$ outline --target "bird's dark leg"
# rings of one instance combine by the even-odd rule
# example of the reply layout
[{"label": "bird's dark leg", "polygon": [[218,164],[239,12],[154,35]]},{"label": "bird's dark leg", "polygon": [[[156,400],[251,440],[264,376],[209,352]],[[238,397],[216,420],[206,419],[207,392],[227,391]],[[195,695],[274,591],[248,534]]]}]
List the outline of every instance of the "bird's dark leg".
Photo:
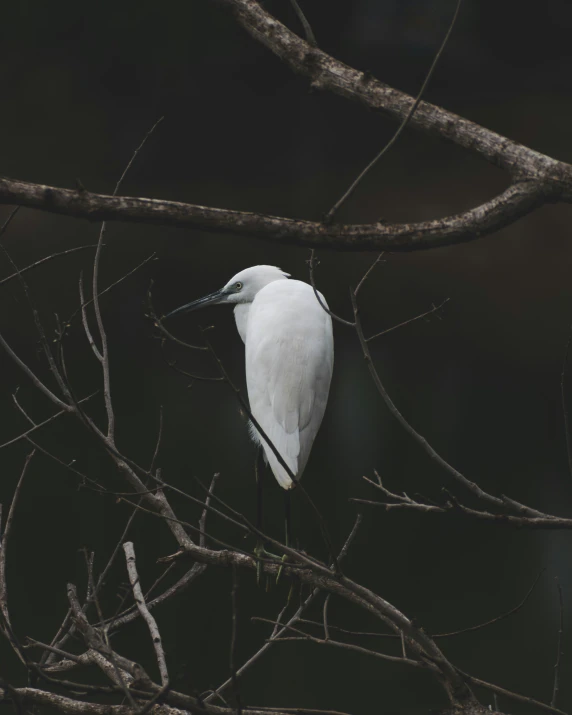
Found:
[{"label": "bird's dark leg", "polygon": [[[291,489],[287,489],[284,493],[285,522],[285,545],[289,548],[291,541]],[[284,563],[287,558],[285,553],[282,557],[282,564],[278,572],[276,581],[278,582],[282,572]],[[288,601],[290,598],[289,594]]]},{"label": "bird's dark leg", "polygon": [[284,494],[285,514],[285,545],[289,547],[292,542],[291,535],[291,495],[292,489],[287,489]]},{"label": "bird's dark leg", "polygon": [[255,474],[257,493],[256,516],[256,528],[262,532],[263,499],[262,481],[259,469],[261,453],[261,449],[258,449],[255,461]]},{"label": "bird's dark leg", "polygon": [[[263,518],[263,491],[261,463],[260,462],[262,453],[262,449],[258,449],[255,462],[256,498],[256,519],[255,523],[257,531],[262,532]],[[278,560],[281,558],[269,552],[265,547],[263,539],[257,535],[254,553],[257,558],[257,584],[260,584],[261,566],[260,557],[269,557]]]},{"label": "bird's dark leg", "polygon": [[[256,453],[254,469],[255,473],[256,487],[256,527],[258,531],[262,531],[262,515],[263,509],[262,507],[263,497],[261,475],[259,470],[260,460],[262,450],[259,448]],[[264,552],[264,547],[260,536],[257,536],[257,541],[254,554],[259,558]],[[261,563],[257,559],[257,584],[261,583],[260,582]]]}]

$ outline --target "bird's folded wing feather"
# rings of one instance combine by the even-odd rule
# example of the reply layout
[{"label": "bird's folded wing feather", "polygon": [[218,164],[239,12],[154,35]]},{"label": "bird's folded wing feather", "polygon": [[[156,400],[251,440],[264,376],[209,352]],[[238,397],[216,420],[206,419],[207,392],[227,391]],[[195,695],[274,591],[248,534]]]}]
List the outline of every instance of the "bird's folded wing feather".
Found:
[{"label": "bird's folded wing feather", "polygon": [[[321,422],[327,399],[332,370],[331,327],[328,323],[329,318],[318,305],[319,312],[311,316],[297,314],[290,320],[286,314],[279,323],[262,320],[264,311],[250,325],[246,348],[246,365],[249,400],[252,413],[294,474],[298,474],[304,467],[314,438]],[[291,480],[272,452],[262,441],[265,452],[273,472],[282,486],[291,487]]]}]

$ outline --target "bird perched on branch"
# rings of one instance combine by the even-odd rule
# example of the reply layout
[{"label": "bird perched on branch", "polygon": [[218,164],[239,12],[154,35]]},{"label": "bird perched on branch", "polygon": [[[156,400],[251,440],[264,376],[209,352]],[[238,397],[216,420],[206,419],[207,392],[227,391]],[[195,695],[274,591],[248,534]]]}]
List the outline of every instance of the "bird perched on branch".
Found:
[{"label": "bird perched on branch", "polygon": [[252,438],[261,445],[268,463],[279,485],[289,491],[304,471],[313,443],[322,421],[327,402],[333,367],[333,345],[332,322],[324,298],[305,282],[289,279],[289,275],[274,266],[259,265],[248,268],[236,274],[222,289],[172,311],[167,317],[215,304],[233,304],[238,331],[245,345],[246,381],[251,414],[290,470],[290,474],[255,425],[251,423]]}]

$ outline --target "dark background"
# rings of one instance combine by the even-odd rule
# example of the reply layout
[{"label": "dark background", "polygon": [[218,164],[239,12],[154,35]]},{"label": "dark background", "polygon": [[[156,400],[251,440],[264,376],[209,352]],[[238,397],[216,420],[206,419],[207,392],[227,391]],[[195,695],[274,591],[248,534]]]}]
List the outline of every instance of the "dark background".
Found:
[{"label": "dark background", "polygon": [[[315,93],[240,29],[224,9],[209,1],[58,3],[20,0],[2,8],[1,51],[0,173],[16,178],[72,188],[76,176],[91,190],[110,193],[134,149],[159,115],[166,117],[135,162],[122,192],[317,220],[395,130],[395,123],[332,95]],[[494,494],[504,493],[557,515],[572,516],[572,479],[567,469],[559,375],[572,312],[568,207],[546,207],[493,236],[453,248],[390,256],[362,291],[363,319],[369,331],[384,329],[450,297],[442,316],[410,325],[375,342],[374,355],[388,389],[408,419],[449,461]],[[206,482],[220,470],[220,495],[253,516],[253,449],[233,396],[225,386],[190,382],[167,368],[144,312],[145,291],[153,278],[156,307],[162,312],[216,289],[240,269],[258,263],[277,264],[297,278],[306,280],[308,251],[237,237],[115,223],[108,227],[100,281],[106,286],[153,252],[157,257],[102,300],[110,340],[118,442],[125,453],[145,464],[153,451],[161,404],[164,410],[164,438],[159,460],[165,480],[200,495],[193,476]],[[380,593],[432,633],[455,630],[492,618],[517,604],[541,569],[547,570],[521,613],[479,632],[441,641],[452,662],[475,675],[544,700],[550,700],[559,616],[555,577],[564,587],[566,621],[572,616],[571,534],[498,528],[459,519],[369,511],[347,567],[348,574]],[[571,161],[572,5],[560,0],[542,4],[465,0],[460,19],[426,96],[434,102],[560,160]],[[95,549],[98,572],[117,541],[130,509],[113,497],[78,488],[76,476],[37,455],[23,489],[9,553],[9,593],[16,633],[49,641],[66,611],[65,582],[86,586],[81,548]],[[356,514],[348,497],[376,497],[361,477],[378,468],[389,488],[440,498],[443,485],[466,497],[397,426],[375,393],[351,331],[335,325],[336,367],[328,410],[305,475],[305,486],[321,509],[338,546]],[[243,679],[243,703],[330,708],[360,714],[379,707],[383,712],[420,713],[444,703],[434,683],[398,666],[309,644],[280,644]],[[306,1],[303,5],[322,49],[404,91],[416,92],[451,19],[453,0]],[[408,131],[358,190],[339,217],[352,222],[424,220],[465,210],[495,195],[507,182],[506,175],[454,146]],[[227,677],[230,628],[230,574],[212,569],[187,593],[157,612],[175,685],[194,693],[215,687]],[[98,225],[21,209],[2,242],[21,268],[51,252],[97,241]],[[58,315],[65,321],[78,306],[78,272],[89,272],[93,248],[38,267],[26,277],[51,339]],[[117,492],[126,488],[109,461],[69,418],[61,418],[37,436],[40,443]],[[266,638],[266,627],[249,621],[251,615],[275,616],[288,594],[287,582],[265,593],[250,574],[240,574],[238,653],[242,661]],[[19,434],[27,425],[11,403],[14,390],[36,421],[50,416],[54,409],[2,353],[0,389],[0,442]],[[2,287],[2,333],[33,368],[46,375],[29,307],[16,281]],[[322,251],[317,279],[333,310],[349,316],[348,286],[355,283],[375,256]],[[222,308],[178,320],[177,334],[199,341],[197,322],[216,324],[213,342],[237,382],[243,383],[243,349],[230,311]],[[154,560],[176,549],[166,529],[149,516],[137,516],[133,533],[143,585],[149,586],[162,569]],[[100,386],[99,370],[76,321],[66,342],[67,364],[77,393],[84,396]],[[22,443],[1,451],[0,500],[7,507],[28,447]],[[155,672],[148,633],[136,623],[115,644]],[[295,500],[297,532],[306,548],[325,555],[315,522],[299,498]],[[330,613],[332,623],[373,631],[379,625],[333,598]],[[270,476],[266,478],[266,528],[281,536],[282,497]],[[560,707],[572,707],[570,629],[565,636]],[[0,643],[0,672],[16,685],[25,683],[25,672]],[[102,603],[107,615],[117,607],[117,584],[127,579],[120,561]],[[270,0],[264,5],[296,30],[300,28],[286,0]],[[176,354],[187,369],[214,374],[208,357]],[[213,518],[208,525],[217,535],[252,548]],[[198,512],[189,501],[173,498],[180,517],[193,520]],[[93,415],[103,418],[99,395],[90,402]],[[519,707],[501,697],[499,707],[515,713]],[[4,274],[13,272],[2,255]]]}]

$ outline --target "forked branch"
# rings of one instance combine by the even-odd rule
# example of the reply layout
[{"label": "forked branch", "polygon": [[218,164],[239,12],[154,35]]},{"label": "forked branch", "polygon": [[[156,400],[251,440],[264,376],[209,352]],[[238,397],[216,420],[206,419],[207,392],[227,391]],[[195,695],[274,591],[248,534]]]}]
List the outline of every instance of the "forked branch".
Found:
[{"label": "forked branch", "polygon": [[208,207],[187,203],[95,194],[80,186],[76,191],[4,178],[0,179],[0,204],[14,204],[93,221],[113,220],[196,228],[201,230],[252,236],[274,242],[319,248],[326,247],[349,251],[380,250],[404,251],[424,249],[472,240],[499,230],[547,203],[572,202],[572,166],[535,151],[448,111],[426,102],[420,102],[414,112],[415,99],[382,83],[368,74],[344,64],[295,34],[271,15],[255,0],[220,0],[231,9],[238,22],[258,41],[267,47],[295,72],[306,77],[313,88],[333,92],[403,122],[408,118],[408,126],[452,142],[478,155],[508,173],[511,183],[504,192],[471,210],[430,221],[402,224],[374,223],[370,224],[330,225],[297,219]]}]

